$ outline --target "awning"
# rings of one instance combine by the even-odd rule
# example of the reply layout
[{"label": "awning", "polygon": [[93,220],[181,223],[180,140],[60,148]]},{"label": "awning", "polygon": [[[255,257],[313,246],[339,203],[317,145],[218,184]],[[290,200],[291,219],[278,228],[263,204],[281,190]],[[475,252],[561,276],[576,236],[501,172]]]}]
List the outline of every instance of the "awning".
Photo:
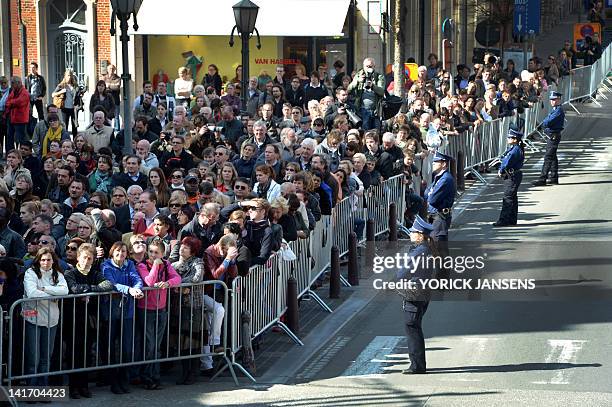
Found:
[{"label": "awning", "polygon": [[[147,35],[164,35],[229,36],[235,21],[232,7],[239,0],[174,0],[168,1],[144,0],[138,14],[138,31],[134,32],[130,20],[130,34]],[[341,36],[350,0],[253,0],[260,7],[255,25],[261,36],[280,36],[284,37]]]}]

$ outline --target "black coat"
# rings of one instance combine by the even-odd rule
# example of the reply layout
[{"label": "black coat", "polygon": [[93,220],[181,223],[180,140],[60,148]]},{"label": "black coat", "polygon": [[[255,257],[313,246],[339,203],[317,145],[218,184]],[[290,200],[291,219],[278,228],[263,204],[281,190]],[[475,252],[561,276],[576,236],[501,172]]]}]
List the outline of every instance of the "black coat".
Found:
[{"label": "black coat", "polygon": [[129,203],[120,207],[113,209],[116,219],[116,226],[118,230],[122,233],[131,233],[131,219],[130,214]]},{"label": "black coat", "polygon": [[111,183],[113,188],[119,186],[123,187],[127,191],[128,188],[133,185],[139,185],[143,190],[147,189],[148,181],[147,176],[140,172],[138,174],[138,178],[135,182],[127,173],[121,172],[123,173],[118,173],[113,175]]},{"label": "black coat", "polygon": [[393,146],[392,148],[388,150],[384,149],[381,154],[377,162],[376,167],[385,180],[392,177],[392,176],[400,174],[403,170],[403,161],[404,155],[401,149],[397,146]]},{"label": "black coat", "polygon": [[298,106],[303,108],[304,104],[304,90],[300,87],[295,91],[290,87],[289,87],[286,92],[285,97],[288,103],[290,103],[294,107]]},{"label": "black coat", "polygon": [[[198,238],[202,244],[200,253],[196,253],[199,258],[203,257],[205,250],[211,245],[217,243],[223,233],[221,222],[217,222],[210,227],[203,227],[198,220],[198,216],[196,216],[182,228],[177,237],[179,242],[184,238],[190,236]],[[179,259],[179,253],[180,243],[175,245],[169,258],[171,262]]]}]

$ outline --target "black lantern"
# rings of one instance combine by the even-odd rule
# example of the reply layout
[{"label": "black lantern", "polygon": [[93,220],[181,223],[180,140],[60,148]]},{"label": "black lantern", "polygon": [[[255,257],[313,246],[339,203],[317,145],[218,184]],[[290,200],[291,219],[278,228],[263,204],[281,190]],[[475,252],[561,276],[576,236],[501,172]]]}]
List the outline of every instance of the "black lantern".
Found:
[{"label": "black lantern", "polygon": [[141,5],[143,0],[111,0],[112,10],[119,15],[121,14],[128,15],[132,14],[136,15]]},{"label": "black lantern", "polygon": [[234,15],[238,31],[241,35],[244,33],[248,35],[252,34],[255,29],[255,24],[259,8],[258,6],[249,0],[243,0],[233,6]]},{"label": "black lantern", "polygon": [[233,10],[236,24],[233,28],[231,33],[229,45],[233,47],[234,43],[233,37],[236,29],[242,40],[242,70],[241,91],[240,95],[242,104],[242,110],[246,111],[248,93],[249,69],[249,38],[254,31],[257,36],[257,48],[260,49],[261,45],[258,31],[255,25],[259,9],[259,7],[250,0],[242,0],[233,6]]}]

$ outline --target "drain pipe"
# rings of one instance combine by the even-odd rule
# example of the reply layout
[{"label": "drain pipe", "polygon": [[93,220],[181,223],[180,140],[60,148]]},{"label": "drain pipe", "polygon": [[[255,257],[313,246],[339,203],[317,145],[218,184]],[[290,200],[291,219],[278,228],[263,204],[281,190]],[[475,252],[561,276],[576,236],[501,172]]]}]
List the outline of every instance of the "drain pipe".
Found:
[{"label": "drain pipe", "polygon": [[27,75],[27,51],[26,28],[24,22],[23,24],[21,9],[21,0],[18,0],[17,2],[19,26],[19,30],[21,43],[22,53],[21,70],[23,80]]}]

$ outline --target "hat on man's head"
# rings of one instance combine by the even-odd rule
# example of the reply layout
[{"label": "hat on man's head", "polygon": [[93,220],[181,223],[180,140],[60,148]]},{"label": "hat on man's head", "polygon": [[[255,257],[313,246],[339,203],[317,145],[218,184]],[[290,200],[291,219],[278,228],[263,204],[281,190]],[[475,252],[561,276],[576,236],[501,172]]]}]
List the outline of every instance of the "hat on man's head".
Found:
[{"label": "hat on man's head", "polygon": [[300,124],[304,124],[312,122],[311,121],[311,119],[307,116],[303,116],[305,117],[301,117],[300,122]]},{"label": "hat on man's head", "polygon": [[513,129],[509,129],[509,131],[507,135],[507,138],[514,138],[518,140],[522,140],[523,136],[523,135],[520,131]]},{"label": "hat on man's head", "polygon": [[433,225],[427,222],[422,218],[418,215],[417,215],[414,221],[412,226],[409,230],[409,232],[413,233],[414,232],[423,234],[428,235],[433,231]]},{"label": "hat on man's head", "polygon": [[450,162],[452,159],[453,158],[449,156],[439,152],[436,152],[433,158],[434,163],[435,162],[444,161]]},{"label": "hat on man's head", "polygon": [[185,183],[190,182],[196,181],[194,182],[198,183],[199,182],[198,178],[194,175],[190,175],[192,174],[188,175],[187,175],[184,180]]},{"label": "hat on man's head", "polygon": [[552,91],[550,94],[549,98],[550,100],[554,100],[562,97],[564,95],[556,91]]}]

